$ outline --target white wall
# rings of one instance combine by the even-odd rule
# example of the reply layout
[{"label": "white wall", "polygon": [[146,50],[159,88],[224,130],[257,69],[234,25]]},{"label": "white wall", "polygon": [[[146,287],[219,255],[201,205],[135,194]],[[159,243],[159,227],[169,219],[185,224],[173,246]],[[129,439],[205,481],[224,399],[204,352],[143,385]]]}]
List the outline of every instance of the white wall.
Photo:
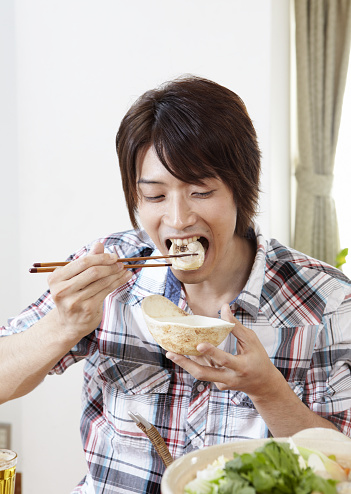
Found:
[{"label": "white wall", "polygon": [[[0,324],[34,300],[46,287],[46,275],[28,275],[28,267],[35,261],[60,260],[85,243],[101,235],[130,228],[120,184],[114,145],[115,134],[122,116],[138,95],[164,81],[184,73],[192,73],[210,78],[233,89],[243,98],[255,123],[263,155],[263,173],[260,221],[265,233],[289,244],[289,0],[180,0],[173,2],[162,0],[102,0],[1,0],[1,66],[5,68],[0,83],[2,109],[0,119],[2,127],[0,152],[1,202],[0,254],[4,264],[0,276]],[[30,395],[0,407],[0,422],[13,422],[13,448],[19,452],[25,494],[68,493],[84,474],[85,468],[78,430],[82,369],[80,363],[61,377],[49,377]]]},{"label": "white wall", "polygon": [[[0,2],[0,63],[3,75],[0,79],[0,211],[0,256],[1,260],[0,279],[0,324],[4,323],[6,317],[20,310],[19,290],[20,276],[19,264],[20,260],[19,231],[19,200],[18,183],[19,179],[18,160],[17,118],[16,96],[17,92],[15,42],[15,19],[13,1]],[[12,443],[18,450],[18,454],[22,453],[21,442],[22,431],[21,404],[13,402],[0,406],[0,422],[12,423]]]}]

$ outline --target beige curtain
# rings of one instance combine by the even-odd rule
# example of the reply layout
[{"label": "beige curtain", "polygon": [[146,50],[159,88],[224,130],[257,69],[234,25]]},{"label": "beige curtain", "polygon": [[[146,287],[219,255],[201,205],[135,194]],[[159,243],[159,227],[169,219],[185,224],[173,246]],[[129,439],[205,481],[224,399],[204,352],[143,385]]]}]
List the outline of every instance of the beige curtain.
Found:
[{"label": "beige curtain", "polygon": [[296,42],[298,149],[298,161],[296,167],[297,191],[296,204],[295,249],[334,265],[339,246],[339,238],[334,200],[332,194],[334,160],[340,122],[350,49],[351,21],[351,0],[295,0]]}]

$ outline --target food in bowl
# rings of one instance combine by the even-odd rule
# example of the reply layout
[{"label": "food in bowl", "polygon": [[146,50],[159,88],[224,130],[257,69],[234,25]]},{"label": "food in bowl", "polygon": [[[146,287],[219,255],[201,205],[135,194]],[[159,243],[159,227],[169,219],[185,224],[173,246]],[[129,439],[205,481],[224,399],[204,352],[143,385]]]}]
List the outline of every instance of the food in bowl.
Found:
[{"label": "food in bowl", "polygon": [[348,483],[349,469],[343,467],[333,459],[316,450],[302,447],[297,447],[290,437],[286,443],[272,440],[250,453],[234,453],[233,458],[228,460],[222,455],[205,469],[198,471],[195,479],[186,484],[184,494],[199,494],[212,493],[225,494],[229,493],[244,494],[267,493],[272,492],[279,494],[300,492],[306,494],[314,493],[331,494],[343,492]]},{"label": "food in bowl", "polygon": [[165,350],[184,355],[201,355],[197,350],[198,343],[208,342],[216,346],[220,345],[236,325],[219,319],[202,316],[192,315],[187,313],[178,307],[165,297],[158,295],[151,295],[144,299],[141,306],[145,321],[150,332],[157,343]]},{"label": "food in bowl", "polygon": [[[185,490],[185,486],[191,482],[196,478],[199,471],[205,471],[209,465],[213,464],[220,458],[224,459],[224,464],[228,460],[234,458],[235,453],[241,455],[244,453],[249,455],[273,439],[262,438],[260,439],[249,439],[215,445],[197,449],[178,458],[167,468],[162,478],[161,489],[162,494],[184,494]],[[351,457],[351,440],[342,433],[332,429],[318,428],[311,428],[302,430],[292,436],[292,440],[296,447],[306,448],[310,450],[314,450],[334,459],[343,469],[343,475],[350,477]],[[350,494],[350,478],[346,481],[342,480],[338,480],[335,487],[338,494]],[[282,443],[291,442],[290,438],[276,438],[273,440]],[[218,492],[218,486],[210,491],[208,488],[206,492]],[[280,492],[278,491],[267,491],[270,492]],[[220,463],[216,466],[220,468]]]}]

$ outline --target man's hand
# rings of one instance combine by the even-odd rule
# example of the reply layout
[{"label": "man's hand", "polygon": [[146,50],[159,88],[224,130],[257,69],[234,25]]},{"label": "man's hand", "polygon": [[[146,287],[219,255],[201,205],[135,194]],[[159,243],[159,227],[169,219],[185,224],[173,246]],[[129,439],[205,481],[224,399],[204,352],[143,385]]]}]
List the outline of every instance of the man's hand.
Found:
[{"label": "man's hand", "polygon": [[48,281],[53,299],[57,308],[59,321],[63,331],[65,331],[67,336],[77,341],[95,329],[102,320],[103,302],[107,295],[130,280],[132,273],[124,268],[122,263],[117,263],[118,255],[105,253],[103,244],[97,243],[93,247],[89,254],[70,263],[66,266],[57,269],[49,276]]},{"label": "man's hand", "polygon": [[221,390],[239,390],[245,392],[251,399],[273,436],[278,437],[288,437],[303,429],[311,427],[320,427],[336,429],[333,423],[311,411],[294,393],[279,370],[272,363],[255,333],[244,326],[232,316],[229,305],[222,306],[222,318],[236,324],[232,332],[237,339],[237,355],[232,355],[217,348],[208,343],[198,345],[197,350],[203,354],[199,357],[187,357],[169,352],[165,355],[187,371],[197,379],[212,382]]},{"label": "man's hand", "polygon": [[213,382],[221,390],[241,390],[253,398],[261,394],[265,394],[282,379],[282,375],[272,363],[254,331],[243,326],[232,314],[227,303],[221,309],[222,319],[236,324],[231,333],[237,338],[237,355],[232,355],[219,349],[208,343],[202,343],[198,345],[197,349],[202,355],[198,357],[186,357],[169,352],[165,355],[186,370],[197,379]]}]

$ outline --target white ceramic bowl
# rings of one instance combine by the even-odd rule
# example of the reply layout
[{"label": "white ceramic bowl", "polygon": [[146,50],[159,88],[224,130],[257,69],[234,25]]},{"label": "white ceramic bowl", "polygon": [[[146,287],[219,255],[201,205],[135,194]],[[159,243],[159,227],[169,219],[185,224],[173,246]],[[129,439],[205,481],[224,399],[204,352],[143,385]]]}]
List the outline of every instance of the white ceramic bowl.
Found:
[{"label": "white ceramic bowl", "polygon": [[[174,461],[166,470],[163,476],[161,487],[161,494],[184,494],[184,489],[185,485],[196,477],[197,471],[205,468],[223,454],[228,460],[233,457],[233,452],[242,453],[250,453],[272,439],[259,439],[257,440],[248,440],[222,444],[201,449],[192,452]],[[302,431],[293,436],[293,440],[297,446],[303,446],[320,451],[327,455],[334,454],[341,465],[351,467],[351,440],[342,434],[330,429],[316,428]],[[287,438],[275,438],[276,441],[287,441]]]}]

